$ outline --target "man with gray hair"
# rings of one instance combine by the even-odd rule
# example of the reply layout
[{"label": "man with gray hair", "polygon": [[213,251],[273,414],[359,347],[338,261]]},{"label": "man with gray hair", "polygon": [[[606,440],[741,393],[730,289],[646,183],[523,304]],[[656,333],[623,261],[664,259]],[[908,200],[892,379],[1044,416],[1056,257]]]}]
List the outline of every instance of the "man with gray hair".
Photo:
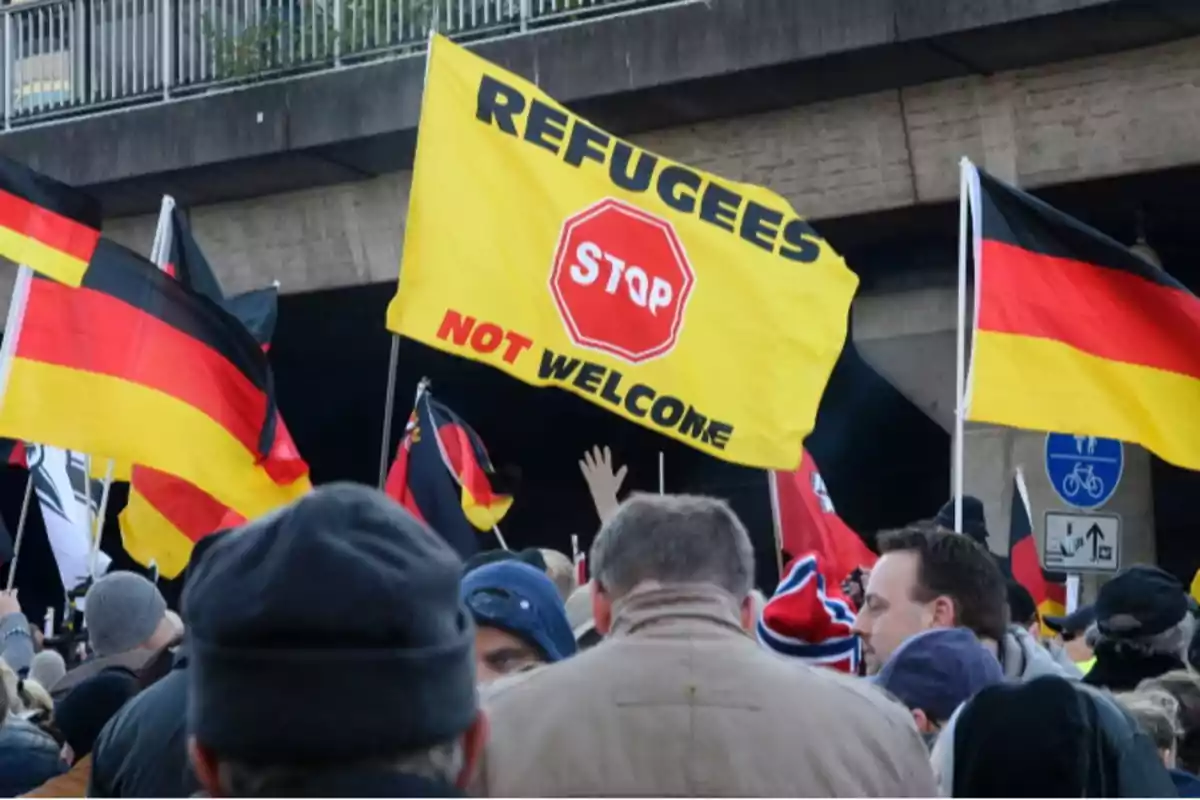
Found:
[{"label": "man with gray hair", "polygon": [[614,796],[932,796],[937,792],[925,747],[907,711],[864,682],[787,660],[759,647],[752,636],[754,559],[749,534],[723,501],[704,497],[638,495],[622,504],[604,524],[591,549],[593,620],[604,641],[571,659],[496,683],[487,703],[491,732],[474,793],[500,797]]},{"label": "man with gray hair", "polygon": [[1155,566],[1135,565],[1122,570],[1101,588],[1095,603],[1095,628],[1088,631],[1089,643],[1093,644],[1096,662],[1084,679],[1087,684],[1115,691],[1132,691],[1143,681],[1184,667],[1183,659],[1195,628],[1195,622],[1189,611],[1188,597],[1181,582],[1169,573]]}]

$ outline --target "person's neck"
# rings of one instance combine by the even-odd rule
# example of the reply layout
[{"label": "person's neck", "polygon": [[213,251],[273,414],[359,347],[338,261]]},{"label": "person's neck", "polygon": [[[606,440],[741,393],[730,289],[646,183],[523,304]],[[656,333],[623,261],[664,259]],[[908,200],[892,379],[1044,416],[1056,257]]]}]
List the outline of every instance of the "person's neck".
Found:
[{"label": "person's neck", "polygon": [[999,657],[999,643],[993,639],[984,637],[980,637],[979,640],[983,646],[991,652],[994,656]]}]

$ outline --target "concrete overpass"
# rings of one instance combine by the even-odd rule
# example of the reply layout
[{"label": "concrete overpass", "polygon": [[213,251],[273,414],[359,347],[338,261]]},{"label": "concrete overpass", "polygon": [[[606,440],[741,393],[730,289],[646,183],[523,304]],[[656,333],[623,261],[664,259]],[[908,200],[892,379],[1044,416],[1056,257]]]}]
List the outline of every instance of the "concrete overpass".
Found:
[{"label": "concrete overpass", "polygon": [[[479,41],[481,54],[532,79],[581,113],[653,150],[730,178],[769,186],[816,220],[865,278],[852,325],[855,344],[870,363],[935,420],[949,428],[953,404],[953,238],[958,159],[965,154],[997,176],[1037,189],[1195,166],[1200,152],[1200,7],[1160,0],[710,0],[648,5]],[[101,196],[111,216],[108,234],[143,251],[150,245],[160,193],[169,191],[190,208],[193,228],[228,289],[241,291],[278,278],[286,291],[304,291],[396,279],[424,64],[419,54],[395,52],[335,67],[100,110],[82,104],[62,114],[14,119],[0,151]],[[1056,503],[1040,466],[1038,435],[982,428],[968,432],[968,488],[985,499],[995,547],[1004,549],[1011,467],[1026,464],[1037,515]],[[1150,457],[1133,453],[1121,490],[1110,506],[1126,518],[1126,560],[1154,560]],[[932,233],[928,249],[915,245],[910,222],[919,218]]]}]

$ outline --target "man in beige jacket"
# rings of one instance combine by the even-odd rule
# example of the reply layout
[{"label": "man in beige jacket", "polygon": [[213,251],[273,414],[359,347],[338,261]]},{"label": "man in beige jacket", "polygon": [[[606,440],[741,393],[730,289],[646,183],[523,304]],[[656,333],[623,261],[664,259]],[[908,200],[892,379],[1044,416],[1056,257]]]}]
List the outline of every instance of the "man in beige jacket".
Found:
[{"label": "man in beige jacket", "polygon": [[487,694],[491,734],[474,792],[499,797],[642,796],[933,796],[937,792],[926,749],[907,711],[861,680],[784,659],[760,648],[751,637],[754,563],[750,540],[742,524],[724,502],[700,497],[635,496],[605,523],[592,548],[595,622],[605,641],[569,660],[509,679]]}]

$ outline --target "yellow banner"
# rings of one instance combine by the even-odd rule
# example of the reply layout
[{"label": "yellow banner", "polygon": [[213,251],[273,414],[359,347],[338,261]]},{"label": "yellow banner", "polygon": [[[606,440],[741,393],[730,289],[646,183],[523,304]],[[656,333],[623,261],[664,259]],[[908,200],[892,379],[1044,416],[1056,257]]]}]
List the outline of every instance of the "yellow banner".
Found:
[{"label": "yellow banner", "polygon": [[635,422],[725,460],[765,468],[794,470],[846,332],[848,309],[858,282],[843,260],[782,198],[763,188],[728,181],[653,154],[606,133],[568,111],[528,82],[437,36],[430,55],[398,290],[387,311],[390,330],[441,350],[493,366],[529,384],[563,388]]}]

